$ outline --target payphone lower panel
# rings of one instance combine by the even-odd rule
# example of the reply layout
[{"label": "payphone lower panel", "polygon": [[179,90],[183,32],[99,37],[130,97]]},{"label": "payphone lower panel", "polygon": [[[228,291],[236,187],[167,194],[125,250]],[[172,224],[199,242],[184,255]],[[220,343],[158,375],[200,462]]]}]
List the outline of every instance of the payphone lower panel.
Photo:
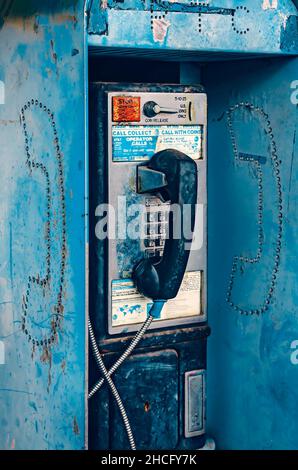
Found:
[{"label": "payphone lower panel", "polygon": [[[206,401],[205,397],[206,383],[206,346],[209,327],[197,327],[196,331],[180,333],[170,341],[161,334],[157,340],[147,335],[144,339],[143,347],[138,349],[121,367],[114,377],[114,382],[124,402],[129,419],[134,430],[137,449],[178,449],[200,449],[205,443],[205,423]],[[128,448],[128,442],[119,411],[107,387],[103,387],[90,402],[90,449],[108,449],[123,450]],[[114,350],[120,347],[115,344],[111,345],[106,344],[102,347],[107,351],[104,355],[104,360],[107,366],[112,365],[120,354]],[[189,332],[192,340],[186,340]],[[121,349],[126,346],[122,342]]]}]

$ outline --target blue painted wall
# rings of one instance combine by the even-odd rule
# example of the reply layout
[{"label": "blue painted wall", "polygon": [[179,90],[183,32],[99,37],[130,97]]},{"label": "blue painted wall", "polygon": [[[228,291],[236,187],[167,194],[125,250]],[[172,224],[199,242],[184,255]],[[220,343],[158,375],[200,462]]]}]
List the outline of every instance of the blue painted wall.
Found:
[{"label": "blue painted wall", "polygon": [[[207,413],[208,431],[215,439],[219,449],[256,449],[298,448],[296,410],[298,378],[296,369],[298,337],[296,314],[297,280],[296,268],[297,210],[297,195],[295,190],[297,142],[296,134],[297,112],[294,90],[298,74],[297,59],[263,59],[258,61],[223,62],[202,67],[202,81],[208,92],[209,128],[209,188],[208,193],[209,215],[209,272],[208,285],[209,317],[212,333],[209,343]],[[92,3],[88,29],[91,51],[102,53],[110,47],[115,53],[145,54],[174,59],[212,60],[233,59],[234,52],[247,58],[257,54],[285,55],[298,53],[297,10],[292,1],[209,1],[204,7],[197,2],[116,2],[109,0],[99,10],[97,2]],[[232,135],[229,130],[227,110],[237,104],[241,106],[231,109]],[[231,136],[235,137],[237,149],[233,151]]]},{"label": "blue painted wall", "polygon": [[0,179],[0,434],[0,449],[78,449],[84,447],[85,437],[85,232],[84,184],[85,176],[84,95],[84,53],[83,2],[44,2],[38,7],[39,2],[1,2],[0,7],[1,16],[0,29],[0,155],[1,166]]},{"label": "blue painted wall", "polygon": [[[297,403],[298,395],[297,343],[292,343],[298,339],[297,305],[298,299],[297,242],[298,238],[297,217],[298,202],[297,183],[298,146],[297,133],[297,93],[294,81],[298,79],[298,59],[276,59],[242,63],[211,65],[203,76],[209,98],[209,171],[208,175],[209,233],[209,321],[212,332],[209,342],[208,359],[208,430],[215,438],[219,449],[298,449],[297,429],[298,421]],[[271,125],[265,123],[258,113],[247,106],[241,106],[233,112],[233,126],[239,151],[264,158],[261,164],[262,182],[256,164],[235,159],[228,124],[228,108],[242,102],[250,103],[264,110]],[[253,264],[242,260],[238,257],[254,258],[258,250],[258,236],[262,229],[262,254]],[[270,157],[274,144],[276,143],[276,161]],[[228,296],[234,259],[236,268]],[[260,184],[263,201],[260,220]],[[278,180],[281,185],[281,195],[278,190]],[[267,310],[260,312],[265,304]]]}]

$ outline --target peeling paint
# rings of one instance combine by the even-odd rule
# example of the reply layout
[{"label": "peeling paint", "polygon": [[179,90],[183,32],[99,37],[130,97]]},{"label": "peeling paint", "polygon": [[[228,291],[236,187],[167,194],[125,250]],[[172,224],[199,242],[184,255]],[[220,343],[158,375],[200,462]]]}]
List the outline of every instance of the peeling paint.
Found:
[{"label": "peeling paint", "polygon": [[65,374],[66,368],[66,362],[64,359],[61,364],[61,368],[63,373]]},{"label": "peeling paint", "polygon": [[285,51],[294,50],[298,50],[298,16],[291,15],[291,16],[285,18],[284,21],[284,29],[282,29],[281,34],[280,42],[281,46],[281,50]]},{"label": "peeling paint", "polygon": [[40,357],[41,362],[49,365],[48,374],[48,379],[47,390],[49,394],[51,384],[52,382],[51,374],[52,362],[52,354],[51,350],[49,346],[44,346],[43,351]]},{"label": "peeling paint", "polygon": [[0,105],[6,104],[5,103],[5,87],[4,82],[0,80]]},{"label": "peeling paint", "polygon": [[75,416],[73,420],[73,431],[75,435],[79,435],[80,433],[80,432],[76,416]]},{"label": "peeling paint", "polygon": [[169,28],[171,23],[166,20],[153,18],[153,38],[155,42],[158,42],[163,43],[166,37]]},{"label": "peeling paint", "polygon": [[54,43],[52,39],[50,40],[51,52],[52,58],[55,64],[56,66],[57,64],[57,55],[55,51],[54,50]]},{"label": "peeling paint", "polygon": [[0,341],[0,365],[4,365],[5,363],[5,345],[3,341]]},{"label": "peeling paint", "polygon": [[272,9],[277,9],[278,5],[278,0],[263,0],[263,2],[262,6],[263,10]]}]

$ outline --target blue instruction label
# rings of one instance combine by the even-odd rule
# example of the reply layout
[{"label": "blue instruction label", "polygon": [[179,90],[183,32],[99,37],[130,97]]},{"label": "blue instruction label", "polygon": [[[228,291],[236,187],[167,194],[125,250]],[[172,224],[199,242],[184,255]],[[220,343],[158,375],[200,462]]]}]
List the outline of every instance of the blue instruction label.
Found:
[{"label": "blue instruction label", "polygon": [[171,126],[113,126],[112,131],[112,149],[113,161],[119,162],[138,161],[147,161],[157,152],[170,147],[185,153],[194,159],[203,159],[203,126],[199,125],[195,126],[185,126],[173,125]]}]

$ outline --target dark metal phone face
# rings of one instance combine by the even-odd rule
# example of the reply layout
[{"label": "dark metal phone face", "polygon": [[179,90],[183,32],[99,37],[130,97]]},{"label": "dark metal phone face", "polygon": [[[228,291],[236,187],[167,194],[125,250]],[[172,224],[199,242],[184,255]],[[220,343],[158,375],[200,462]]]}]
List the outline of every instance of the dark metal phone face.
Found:
[{"label": "dark metal phone face", "polygon": [[[133,278],[133,270],[141,261],[146,259],[162,268],[163,291],[164,295],[175,293],[175,286],[183,280],[175,298],[168,301],[162,312],[161,318],[153,322],[152,328],[156,328],[195,323],[206,321],[206,144],[207,102],[205,93],[188,92],[185,86],[185,92],[175,92],[173,87],[173,91],[161,92],[113,91],[107,92],[108,108],[108,202],[114,210],[116,236],[108,241],[108,299],[108,325],[110,335],[137,330],[146,318],[154,296],[146,297],[140,293]],[[164,250],[167,245],[172,214],[171,203],[179,203],[179,189],[176,193],[176,199],[171,201],[167,193],[169,173],[160,171],[160,166],[166,162],[169,171],[181,163],[174,157],[179,154],[186,155],[190,173],[197,176],[192,181],[196,188],[190,188],[191,197],[188,201],[195,209],[189,229],[193,225],[194,239],[186,255],[182,256],[181,243],[171,244],[171,252],[167,255]],[[135,208],[140,205],[144,208],[142,233],[134,233]],[[160,161],[159,153],[164,156],[166,150],[167,156]],[[181,179],[186,183],[188,176]],[[164,254],[171,263],[165,260]],[[179,177],[175,184],[179,184]]]}]

